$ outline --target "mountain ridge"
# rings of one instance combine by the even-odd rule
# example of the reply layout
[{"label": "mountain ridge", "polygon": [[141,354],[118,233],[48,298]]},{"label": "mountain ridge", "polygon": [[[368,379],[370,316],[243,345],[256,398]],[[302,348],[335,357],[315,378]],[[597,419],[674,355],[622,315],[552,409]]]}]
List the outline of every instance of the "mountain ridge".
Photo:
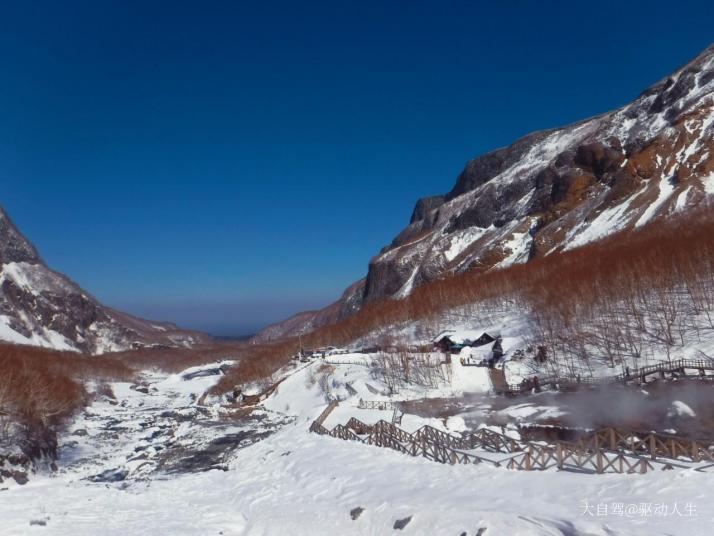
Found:
[{"label": "mountain ridge", "polygon": [[[630,104],[565,126],[538,131],[522,136],[510,145],[492,150],[469,161],[448,193],[418,199],[408,225],[370,261],[366,277],[351,286],[350,305],[341,318],[368,303],[386,298],[402,298],[420,285],[440,277],[472,270],[484,271],[504,267],[591,242],[620,230],[638,227],[658,218],[709,203],[714,190],[714,45],[710,46],[689,62],[644,90]],[[324,325],[323,312],[304,316],[304,326],[274,324],[256,335],[255,341],[263,341]],[[328,307],[337,309],[342,299]]]},{"label": "mountain ridge", "polygon": [[198,332],[180,329],[173,323],[144,320],[103,305],[99,301],[62,273],[53,270],[44,262],[35,246],[23,235],[4,209],[0,206],[0,339],[9,342],[96,354],[150,346],[193,346],[207,341],[209,337]]}]

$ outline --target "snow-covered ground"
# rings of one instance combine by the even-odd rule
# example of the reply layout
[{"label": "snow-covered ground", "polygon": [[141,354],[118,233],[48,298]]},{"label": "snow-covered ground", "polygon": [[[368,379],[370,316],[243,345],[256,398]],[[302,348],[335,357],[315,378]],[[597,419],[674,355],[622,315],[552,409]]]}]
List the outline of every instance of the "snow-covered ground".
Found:
[{"label": "snow-covered ground", "polygon": [[[295,423],[268,439],[238,452],[227,471],[213,471],[131,484],[128,488],[56,479],[37,480],[20,489],[5,492],[0,505],[3,521],[2,534],[173,534],[271,535],[276,534],[391,534],[395,521],[412,516],[404,534],[475,534],[484,527],[487,534],[505,535],[550,534],[709,534],[713,516],[710,499],[713,490],[711,474],[688,472],[659,472],[643,475],[611,475],[589,476],[562,472],[528,473],[481,466],[445,466],[373,447],[307,434],[305,426]],[[359,507],[365,511],[354,521],[349,513]],[[667,515],[654,513],[663,504],[668,506]],[[30,526],[32,520],[45,520],[47,526]],[[617,512],[627,507],[628,516]],[[672,512],[676,504],[680,514]]]},{"label": "snow-covered ground", "polygon": [[60,472],[73,479],[84,478],[99,482],[132,480],[150,478],[158,474],[224,468],[231,451],[261,439],[277,427],[290,419],[279,415],[272,415],[266,410],[250,414],[223,407],[210,398],[201,396],[220,378],[223,368],[231,365],[229,361],[187,369],[179,374],[166,375],[155,372],[145,372],[137,384],[118,382],[110,384],[113,395],[102,394],[71,426],[61,441]]},{"label": "snow-covered ground", "polygon": [[[219,363],[169,376],[148,371],[138,384],[112,383],[116,400],[102,395],[74,423],[64,438],[59,472],[36,475],[24,486],[14,485],[0,492],[0,535],[48,534],[59,535],[199,535],[350,534],[543,535],[710,534],[714,511],[709,499],[714,491],[711,471],[684,469],[640,475],[587,475],[564,471],[526,472],[481,465],[449,466],[375,447],[311,434],[307,428],[326,406],[327,396],[343,399],[324,424],[329,428],[354,416],[367,423],[391,418],[391,411],[358,409],[359,400],[386,400],[385,389],[363,364],[328,365],[319,359],[306,366],[298,365],[251,418],[221,406],[198,406],[201,394],[219,378]],[[515,420],[555,409],[520,399],[498,410],[504,399],[477,392],[465,418],[405,415],[401,426],[410,431],[427,423],[445,430],[464,430],[475,415],[502,411]],[[690,417],[693,410],[683,403],[672,405],[673,412]],[[448,385],[431,393],[448,395]],[[462,373],[484,370],[473,366]],[[404,390],[402,398],[418,394]]]}]

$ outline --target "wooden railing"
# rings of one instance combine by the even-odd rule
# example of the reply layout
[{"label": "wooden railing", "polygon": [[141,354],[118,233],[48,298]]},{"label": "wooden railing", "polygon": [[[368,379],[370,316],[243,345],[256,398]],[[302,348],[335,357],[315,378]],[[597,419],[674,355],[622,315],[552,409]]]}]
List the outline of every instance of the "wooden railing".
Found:
[{"label": "wooden railing", "polygon": [[505,394],[514,395],[528,393],[534,390],[538,391],[546,389],[555,390],[563,390],[574,389],[582,385],[596,386],[617,383],[627,383],[632,382],[638,384],[646,383],[646,377],[657,373],[663,378],[668,374],[678,373],[684,375],[686,370],[697,370],[700,377],[705,377],[705,371],[714,371],[714,362],[706,360],[694,360],[680,359],[670,362],[664,362],[633,370],[628,373],[621,373],[617,375],[596,378],[592,377],[560,377],[554,376],[538,377],[537,385],[532,381],[526,381],[519,384],[508,384]]},{"label": "wooden railing", "polygon": [[[607,428],[586,434],[574,441],[555,441],[551,445],[517,439],[484,428],[463,436],[456,436],[427,425],[412,433],[407,432],[394,424],[381,420],[373,425],[368,425],[352,417],[345,425],[338,425],[331,430],[324,428],[321,423],[314,422],[310,429],[319,434],[392,449],[413,456],[421,456],[440,463],[461,464],[487,463],[519,470],[543,470],[551,468],[578,470],[600,474],[608,472],[621,473],[643,473],[654,468],[654,464],[658,464],[663,468],[672,468],[666,459],[675,460],[682,458],[695,462],[706,460],[714,461],[714,443],[657,434],[644,434],[632,431]],[[474,452],[468,452],[478,450],[512,455],[498,461],[490,460]]]},{"label": "wooden railing", "polygon": [[311,425],[310,430],[312,432],[323,433],[318,429],[326,430],[323,426],[324,422],[330,414],[340,403],[336,400],[332,400],[325,409],[317,418]]},{"label": "wooden railing", "polygon": [[387,401],[367,401],[360,399],[358,403],[358,408],[362,409],[377,410],[381,410],[386,411],[393,410],[399,407],[399,402]]},{"label": "wooden railing", "polygon": [[639,432],[608,427],[583,435],[574,442],[582,448],[594,450],[598,449],[621,450],[648,457],[652,460],[663,459],[675,460],[684,459],[691,462],[709,461],[714,462],[714,441],[684,438],[672,435],[649,432]]},{"label": "wooden railing", "polygon": [[652,464],[644,458],[621,452],[609,452],[601,449],[591,450],[583,450],[577,445],[564,442],[559,442],[554,445],[540,445],[531,443],[523,453],[510,459],[507,465],[508,469],[534,470],[575,468],[600,474],[608,472],[621,473],[645,473],[653,468]]},{"label": "wooden railing", "polygon": [[335,358],[327,356],[329,357],[322,358],[324,362],[331,365],[353,365],[358,366],[369,367],[370,363],[366,359],[356,360],[351,360]]}]

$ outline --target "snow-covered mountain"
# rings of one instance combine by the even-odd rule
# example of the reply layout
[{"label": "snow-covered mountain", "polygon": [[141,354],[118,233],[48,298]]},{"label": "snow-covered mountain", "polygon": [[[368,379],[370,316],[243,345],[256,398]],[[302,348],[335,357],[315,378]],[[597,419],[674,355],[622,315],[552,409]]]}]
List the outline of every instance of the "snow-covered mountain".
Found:
[{"label": "snow-covered mountain", "polygon": [[[366,278],[352,286],[346,296],[328,309],[347,315],[366,303],[383,298],[407,296],[418,285],[448,274],[506,266],[588,243],[618,231],[639,227],[649,222],[708,202],[714,191],[714,44],[672,75],[648,88],[633,102],[617,110],[561,128],[532,133],[508,146],[478,157],[468,163],[449,193],[418,200],[409,225],[370,262]],[[279,324],[258,335],[259,340],[296,333],[295,319],[287,325]],[[301,317],[310,328],[334,317],[323,312]]]},{"label": "snow-covered mountain", "polygon": [[23,236],[4,211],[0,207],[0,340],[66,350],[76,350],[95,354],[111,351],[155,345],[178,346],[191,346],[207,339],[203,334],[182,330],[170,323],[152,322],[136,318],[104,306],[68,278],[50,269],[42,260],[34,246]]}]

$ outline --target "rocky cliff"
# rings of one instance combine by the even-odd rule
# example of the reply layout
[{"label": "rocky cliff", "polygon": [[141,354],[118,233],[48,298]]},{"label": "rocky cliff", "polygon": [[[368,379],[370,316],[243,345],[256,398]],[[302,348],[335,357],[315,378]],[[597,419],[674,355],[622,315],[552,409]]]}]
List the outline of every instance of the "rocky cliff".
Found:
[{"label": "rocky cliff", "polygon": [[[578,246],[622,230],[638,227],[660,218],[706,203],[714,192],[714,45],[676,72],[647,89],[631,103],[620,109],[564,127],[530,134],[508,146],[475,158],[467,164],[449,193],[418,200],[409,225],[371,261],[364,283],[359,283],[344,314],[356,310],[364,303],[388,297],[404,297],[419,285],[439,277],[468,270],[491,270]],[[320,322],[319,313],[309,317],[310,329]]]},{"label": "rocky cliff", "polygon": [[205,335],[180,329],[173,324],[139,319],[104,306],[65,276],[52,270],[43,262],[34,246],[23,236],[5,212],[0,208],[0,340],[25,344],[95,353],[157,345],[170,346],[191,346],[207,340]]}]

